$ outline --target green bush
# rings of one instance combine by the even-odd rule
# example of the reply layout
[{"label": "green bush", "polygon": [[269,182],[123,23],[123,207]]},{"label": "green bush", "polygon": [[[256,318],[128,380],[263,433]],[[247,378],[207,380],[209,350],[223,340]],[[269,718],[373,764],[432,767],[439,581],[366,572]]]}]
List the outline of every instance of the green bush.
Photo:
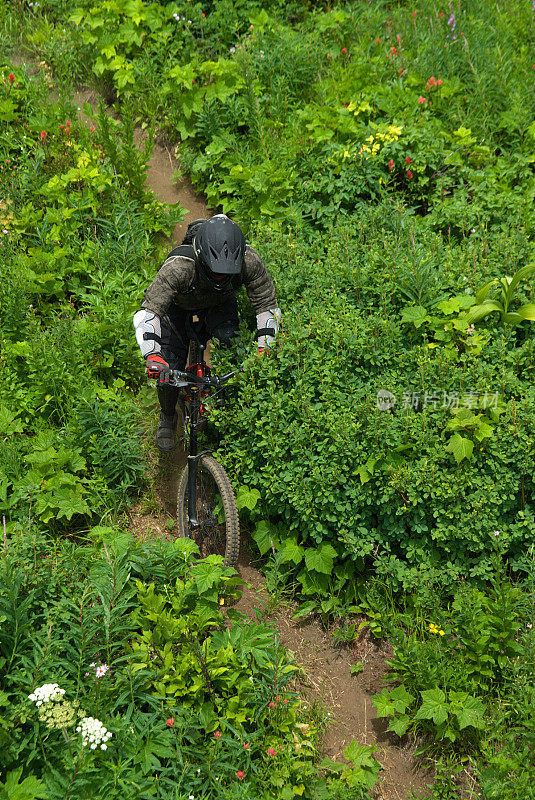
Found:
[{"label": "green bush", "polygon": [[[447,245],[414,221],[396,230],[396,209],[382,206],[380,211],[363,211],[351,228],[341,226],[330,235],[307,246],[291,237],[260,235],[255,241],[277,279],[281,304],[285,312],[284,329],[271,356],[241,376],[239,407],[221,418],[222,445],[219,454],[240,482],[257,487],[262,494],[255,515],[265,515],[275,523],[282,546],[289,535],[302,548],[285,567],[294,569],[306,595],[316,593],[312,582],[320,580],[322,594],[333,565],[313,571],[305,567],[307,549],[324,542],[335,548],[338,565],[350,561],[357,572],[370,562],[400,585],[422,586],[431,580],[447,583],[462,576],[488,578],[492,569],[491,533],[500,530],[506,556],[514,563],[533,540],[535,528],[529,499],[533,490],[533,453],[534,421],[528,376],[533,357],[531,329],[523,327],[521,336],[491,321],[478,323],[478,334],[448,333],[462,300],[438,304],[444,315],[432,337],[423,328],[400,324],[412,292],[419,290],[411,302],[434,300],[462,291],[460,299],[471,296],[455,256],[461,246]],[[377,408],[377,393],[388,390],[397,401],[389,411]],[[424,271],[426,240],[436,268]],[[377,240],[374,226],[381,218],[383,240]],[[457,452],[469,443],[470,453]]]}]

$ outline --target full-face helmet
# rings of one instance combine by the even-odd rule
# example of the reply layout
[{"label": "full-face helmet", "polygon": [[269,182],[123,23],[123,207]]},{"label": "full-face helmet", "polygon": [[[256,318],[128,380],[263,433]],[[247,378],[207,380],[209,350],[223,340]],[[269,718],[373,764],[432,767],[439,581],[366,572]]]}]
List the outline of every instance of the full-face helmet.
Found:
[{"label": "full-face helmet", "polygon": [[233,275],[240,275],[243,266],[246,242],[240,227],[223,214],[218,214],[203,223],[196,234],[193,243],[196,260],[201,273],[209,282],[213,288],[219,291],[225,291],[229,288]]}]

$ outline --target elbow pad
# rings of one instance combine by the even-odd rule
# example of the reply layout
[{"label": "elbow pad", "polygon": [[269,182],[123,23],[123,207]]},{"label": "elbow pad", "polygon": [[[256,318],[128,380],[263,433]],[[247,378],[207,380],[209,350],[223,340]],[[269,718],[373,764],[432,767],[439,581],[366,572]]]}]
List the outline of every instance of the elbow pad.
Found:
[{"label": "elbow pad", "polygon": [[257,328],[258,348],[261,349],[272,346],[279,329],[282,316],[280,309],[277,307],[257,314]]},{"label": "elbow pad", "polygon": [[133,323],[135,330],[136,338],[142,354],[145,358],[150,355],[156,354],[161,352],[161,327],[160,318],[152,312],[145,309],[142,309],[133,316]]}]

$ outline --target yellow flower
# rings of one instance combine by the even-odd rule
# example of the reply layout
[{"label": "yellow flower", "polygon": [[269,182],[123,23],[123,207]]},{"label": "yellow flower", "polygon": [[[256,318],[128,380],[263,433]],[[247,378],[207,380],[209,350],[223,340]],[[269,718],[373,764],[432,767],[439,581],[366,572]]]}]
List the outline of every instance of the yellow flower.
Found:
[{"label": "yellow flower", "polygon": [[445,634],[444,630],[440,629],[438,632],[440,636],[444,636]]},{"label": "yellow flower", "polygon": [[429,626],[429,631],[434,634],[440,633],[439,632],[438,626],[434,623],[430,623]]}]

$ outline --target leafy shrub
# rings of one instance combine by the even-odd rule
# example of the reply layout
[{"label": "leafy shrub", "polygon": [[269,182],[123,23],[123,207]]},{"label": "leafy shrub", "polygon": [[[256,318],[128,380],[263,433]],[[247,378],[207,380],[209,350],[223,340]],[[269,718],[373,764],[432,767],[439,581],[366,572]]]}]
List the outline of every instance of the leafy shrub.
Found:
[{"label": "leafy shrub", "polygon": [[[224,617],[219,601],[236,597],[241,580],[217,557],[191,563],[195,544],[188,540],[135,543],[131,536],[102,527],[94,528],[87,544],[48,539],[34,528],[10,526],[1,558],[0,614],[3,620],[0,638],[1,687],[0,764],[10,787],[17,783],[38,792],[45,783],[48,797],[112,797],[118,788],[122,797],[151,796],[156,776],[161,798],[204,794],[206,798],[244,796],[313,798],[316,786],[327,786],[314,765],[316,729],[302,711],[288,682],[297,671],[266,625],[248,623],[230,609]],[[352,743],[347,749],[348,766],[331,765],[333,789],[348,784],[358,791],[374,785],[379,766],[369,749]],[[84,744],[81,728],[91,723],[95,732],[103,724],[107,734]],[[49,701],[52,683],[62,691]]]},{"label": "leafy shrub", "polygon": [[[468,337],[466,350],[406,333],[399,327],[399,262],[411,263],[411,236],[383,234],[384,244],[377,245],[372,229],[364,223],[375,215],[364,211],[355,219],[353,235],[346,228],[307,247],[291,238],[266,237],[257,244],[279,281],[281,306],[285,309],[285,328],[271,357],[240,377],[240,409],[222,417],[221,430],[225,435],[220,455],[241,482],[257,487],[261,493],[256,519],[265,513],[275,524],[273,535],[283,546],[289,535],[301,548],[284,557],[286,571],[294,569],[306,595],[322,596],[337,574],[332,560],[312,570],[306,565],[306,553],[324,543],[335,550],[337,564],[351,561],[358,572],[369,561],[404,585],[421,585],[429,580],[446,581],[464,575],[484,578],[492,572],[491,532],[500,529],[508,557],[518,558],[533,536],[532,512],[527,501],[532,484],[527,443],[533,438],[533,421],[519,358],[530,362],[530,335],[522,345],[506,331],[489,338],[487,333],[476,348]],[[442,265],[442,287],[464,285],[449,256],[437,245],[433,257],[438,268]],[[471,458],[459,460],[450,453],[457,437],[474,443]],[[377,391],[389,391],[397,402],[386,412],[377,407]],[[520,380],[501,377],[507,363],[516,363]],[[430,298],[442,288],[436,271],[428,289]],[[495,407],[484,407],[496,385]],[[270,421],[260,427],[253,421],[267,413]],[[399,257],[394,261],[388,253],[396,248]],[[263,552],[270,544],[261,536]]]}]

